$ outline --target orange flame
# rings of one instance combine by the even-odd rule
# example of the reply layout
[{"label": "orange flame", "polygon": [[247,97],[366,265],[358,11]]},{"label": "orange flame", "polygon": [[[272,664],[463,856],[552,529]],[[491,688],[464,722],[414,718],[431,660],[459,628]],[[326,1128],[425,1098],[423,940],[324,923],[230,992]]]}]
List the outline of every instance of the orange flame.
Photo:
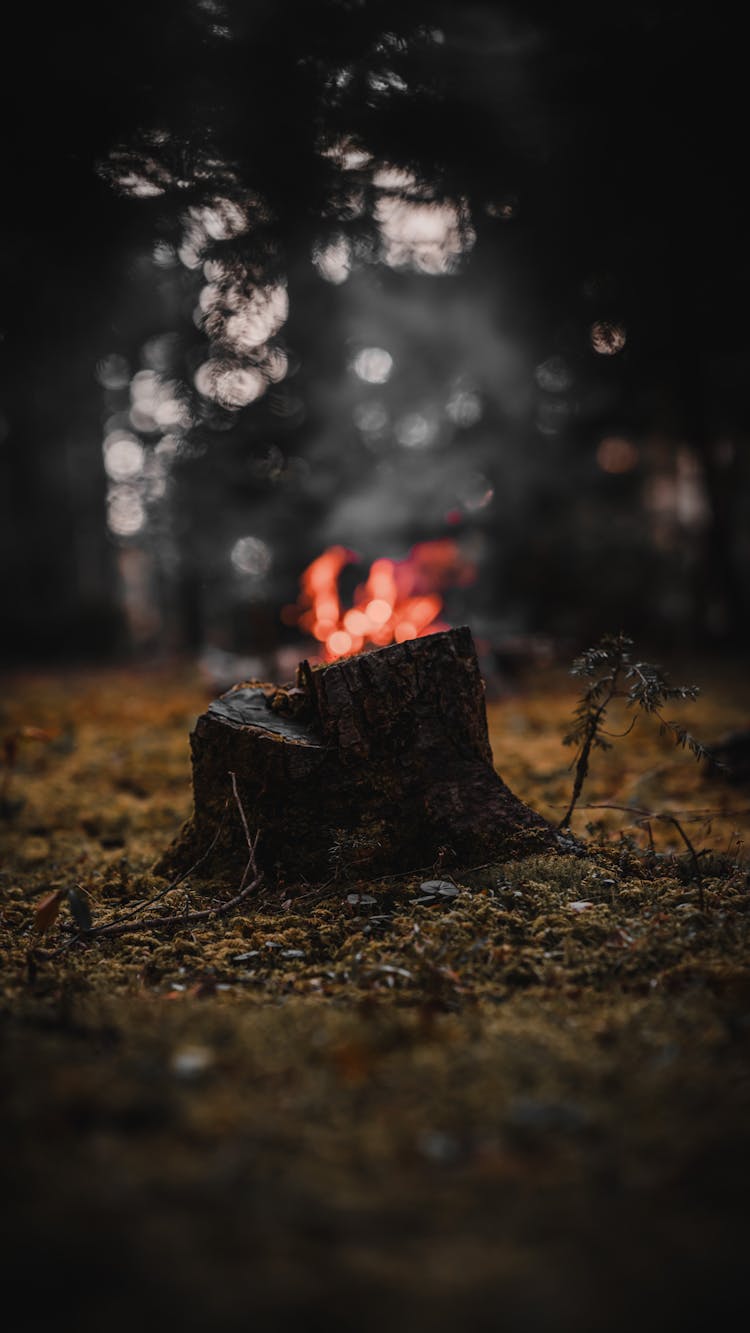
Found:
[{"label": "orange flame", "polygon": [[282,617],[286,623],[294,623],[318,640],[328,661],[356,653],[367,647],[378,647],[415,638],[447,628],[438,618],[444,604],[438,590],[450,586],[468,586],[476,577],[476,567],[464,557],[453,539],[442,539],[415,545],[406,558],[397,561],[382,557],[372,563],[366,582],[356,587],[353,607],[342,610],[339,592],[339,580],[343,567],[358,560],[356,553],[342,546],[331,547],[315,559],[302,574],[300,596],[296,605],[285,609]]}]

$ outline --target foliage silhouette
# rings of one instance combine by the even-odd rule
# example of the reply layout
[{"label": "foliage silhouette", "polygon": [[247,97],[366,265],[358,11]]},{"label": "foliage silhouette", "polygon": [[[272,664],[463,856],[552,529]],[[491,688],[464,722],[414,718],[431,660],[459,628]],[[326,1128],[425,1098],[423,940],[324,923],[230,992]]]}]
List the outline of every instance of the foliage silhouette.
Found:
[{"label": "foliage silhouette", "polygon": [[640,716],[656,718],[662,733],[670,733],[679,747],[690,751],[698,760],[711,757],[705,747],[680,724],[663,716],[662,708],[673,700],[695,700],[700,692],[697,686],[674,686],[658,666],[633,659],[633,641],[621,633],[605,635],[596,646],[587,649],[574,663],[570,673],[587,682],[574,713],[574,723],[562,742],[577,749],[572,765],[575,771],[571,801],[560,823],[559,828],[568,827],[588,774],[591,754],[594,749],[608,750],[616,736],[604,730],[608,707],[617,699],[635,714],[620,737],[630,735]]}]

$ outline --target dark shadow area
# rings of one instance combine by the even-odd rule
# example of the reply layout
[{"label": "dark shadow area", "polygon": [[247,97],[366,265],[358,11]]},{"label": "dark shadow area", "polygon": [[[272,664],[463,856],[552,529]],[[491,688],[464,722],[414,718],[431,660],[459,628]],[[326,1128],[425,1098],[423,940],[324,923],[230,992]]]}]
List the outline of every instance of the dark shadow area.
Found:
[{"label": "dark shadow area", "polygon": [[[475,573],[456,586],[437,572],[416,593],[439,598],[442,623],[467,622],[499,654],[538,635],[579,642],[621,626],[659,646],[736,651],[746,646],[748,565],[747,216],[740,179],[743,61],[728,8],[676,14],[670,5],[641,5],[614,16],[582,3],[560,14],[547,6],[335,3],[160,3],[133,6],[105,29],[93,9],[40,21],[34,8],[10,15],[14,76],[7,88],[9,206],[4,214],[0,567],[5,660],[239,653],[264,663],[316,634],[326,656],[425,630],[403,607],[387,622],[346,629],[345,610],[366,611],[373,561],[404,562],[416,543],[443,543]],[[337,546],[352,552],[327,613],[300,621],[292,612],[306,568]]]},{"label": "dark shadow area", "polygon": [[[227,1333],[250,1329],[643,1333],[731,1326],[746,1302],[750,1018],[748,880],[750,489],[750,221],[746,187],[747,51],[736,6],[502,0],[157,0],[47,7],[11,0],[3,15],[3,208],[0,217],[0,1001],[5,1294],[22,1300],[19,1328]],[[479,654],[451,686],[436,668],[434,632],[469,626]],[[564,674],[577,652],[600,642],[591,673]],[[495,839],[505,809],[522,825],[524,840]],[[202,788],[191,825],[190,733]],[[253,682],[229,703],[209,703],[238,681]],[[189,849],[170,880],[167,848]],[[640,652],[688,686],[669,687]]]}]

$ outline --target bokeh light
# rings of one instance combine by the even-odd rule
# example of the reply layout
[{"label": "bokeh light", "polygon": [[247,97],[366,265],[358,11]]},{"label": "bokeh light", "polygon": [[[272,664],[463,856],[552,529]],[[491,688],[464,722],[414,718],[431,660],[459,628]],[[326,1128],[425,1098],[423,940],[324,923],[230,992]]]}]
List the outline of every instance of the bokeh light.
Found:
[{"label": "bokeh light", "polygon": [[230,556],[231,562],[238,571],[253,578],[262,578],[271,567],[272,559],[271,551],[267,543],[255,536],[246,536],[237,540],[232,548]]},{"label": "bokeh light", "polygon": [[347,137],[342,137],[330,145],[321,149],[322,155],[331,159],[341,170],[348,171],[360,170],[368,165],[371,160],[371,154],[365,149]]},{"label": "bokeh light", "polygon": [[381,598],[375,598],[368,603],[365,608],[365,615],[372,625],[380,627],[384,625],[390,620],[393,609],[390,602]]},{"label": "bokeh light", "polygon": [[154,246],[152,253],[152,259],[155,266],[162,269],[170,269],[175,267],[179,261],[177,253],[174,247],[170,244],[164,241],[158,241]]},{"label": "bokeh light", "polygon": [[296,608],[287,606],[281,614],[284,624],[297,624],[321,644],[328,660],[371,646],[378,647],[394,642],[402,642],[446,627],[437,619],[444,602],[438,590],[452,586],[467,586],[475,577],[476,569],[473,563],[464,557],[455,543],[447,539],[417,544],[404,559],[379,558],[372,563],[366,581],[355,588],[353,607],[342,610],[338,579],[346,565],[357,559],[354,552],[343,546],[330,547],[315,559],[302,574],[300,595]]},{"label": "bokeh light", "polygon": [[460,483],[457,490],[457,497],[465,510],[470,513],[479,511],[488,507],[494,498],[495,492],[490,480],[483,474],[478,472],[474,472],[467,475]]},{"label": "bokeh light", "polygon": [[465,390],[458,390],[450,396],[446,405],[446,414],[455,424],[462,428],[468,428],[480,421],[482,414],[482,404],[479,394],[473,391]]},{"label": "bokeh light", "polygon": [[352,651],[353,641],[351,635],[345,630],[334,630],[329,636],[327,643],[328,649],[333,656],[338,658]]},{"label": "bokeh light", "polygon": [[555,355],[537,366],[534,375],[538,387],[548,394],[566,393],[573,386],[573,375],[563,356]]},{"label": "bokeh light", "polygon": [[374,92],[380,94],[387,94],[391,92],[408,92],[408,86],[404,79],[393,70],[384,70],[377,72],[372,72],[368,77],[367,82],[370,89]]},{"label": "bokeh light", "polygon": [[263,395],[266,388],[266,382],[261,372],[255,368],[235,366],[220,370],[215,379],[212,396],[222,405],[229,408],[240,408],[248,405]]},{"label": "bokeh light", "polygon": [[389,424],[389,416],[387,410],[383,404],[376,399],[356,405],[353,411],[353,419],[356,427],[364,436],[373,439],[380,437],[387,431]]},{"label": "bokeh light", "polygon": [[280,347],[269,349],[262,361],[262,371],[268,381],[272,383],[281,382],[287,375],[289,368],[289,361],[286,353]]},{"label": "bokeh light", "polygon": [[156,445],[154,452],[157,457],[164,458],[167,462],[178,452],[180,440],[175,436],[171,434],[165,434]]},{"label": "bokeh light", "polygon": [[393,359],[389,352],[379,347],[368,347],[361,350],[354,359],[351,367],[359,378],[368,383],[383,384],[389,379],[393,366]]},{"label": "bokeh light", "polygon": [[[255,288],[250,293],[244,292],[236,285],[221,289],[213,283],[202,294],[202,307],[205,311],[220,302],[233,312],[224,320],[222,328],[210,331],[219,335],[223,341],[239,353],[250,352],[260,347],[278,332],[288,317],[289,305],[287,289],[281,284]],[[207,298],[205,292],[212,292]]]},{"label": "bokeh light", "polygon": [[396,439],[402,446],[413,449],[428,448],[434,441],[438,432],[437,424],[434,419],[429,418],[421,413],[414,412],[406,414],[397,421],[395,428]]},{"label": "bokeh light", "polygon": [[485,204],[484,209],[487,216],[503,221],[509,221],[518,215],[518,198],[514,195],[509,195],[500,199],[489,201]]},{"label": "bokeh light", "polygon": [[477,236],[471,227],[467,202],[448,199],[437,201],[426,196],[426,190],[411,172],[391,164],[383,164],[373,175],[373,184],[379,192],[374,209],[374,215],[379,227],[384,262],[393,268],[409,268],[429,275],[454,272],[461,257],[473,247]]},{"label": "bokeh light", "polygon": [[103,358],[97,363],[96,376],[99,382],[105,389],[113,391],[121,390],[127,387],[130,375],[130,368],[127,359],[122,355],[114,353]]},{"label": "bokeh light", "polygon": [[117,482],[129,480],[142,472],[144,461],[144,450],[142,444],[135,437],[124,432],[116,432],[106,437],[103,443],[104,466],[108,477]]},{"label": "bokeh light", "polygon": [[133,197],[145,199],[164,195],[164,187],[159,185],[154,181],[141,173],[134,171],[125,173],[117,178],[117,183],[122,192]]},{"label": "bokeh light", "polygon": [[215,240],[227,240],[243,233],[248,229],[249,221],[245,210],[234,200],[226,198],[217,198],[209,205],[197,211],[197,218],[209,237]]},{"label": "bokeh light", "polygon": [[108,496],[108,528],[115,536],[124,537],[133,536],[141,530],[145,522],[145,512],[139,492],[135,487],[123,484],[112,487]]},{"label": "bokeh light", "polygon": [[393,195],[383,195],[376,203],[374,213],[380,229],[384,263],[395,269],[410,268],[422,273],[436,275],[454,272],[460,259],[474,245],[475,233],[468,223],[465,206],[448,201],[438,203],[418,201]]},{"label": "bokeh light", "polygon": [[623,437],[611,436],[603,439],[599,444],[596,451],[596,457],[599,467],[604,471],[611,474],[622,474],[633,470],[639,463],[639,450],[632,442]]},{"label": "bokeh light", "polygon": [[209,398],[229,409],[238,409],[248,405],[263,395],[266,388],[266,380],[259,369],[214,360],[210,360],[200,365],[194,376],[195,387],[202,396]]},{"label": "bokeh light", "polygon": [[179,335],[175,332],[167,332],[150,337],[142,346],[141,357],[143,364],[146,368],[163,374],[167,373],[179,357],[180,343]]},{"label": "bokeh light", "polygon": [[345,235],[339,234],[326,245],[315,247],[313,254],[313,261],[318,272],[322,278],[335,285],[339,285],[346,281],[351,271],[352,263],[351,245]]},{"label": "bokeh light", "polygon": [[612,356],[617,354],[625,347],[627,339],[625,328],[622,324],[608,320],[598,320],[591,325],[590,338],[593,350],[600,355]]},{"label": "bokeh light", "polygon": [[130,382],[131,409],[129,413],[130,423],[136,430],[149,433],[159,428],[166,429],[173,427],[188,428],[193,422],[187,403],[182,398],[182,388],[176,380],[163,379],[154,369],[142,369],[135,374]]}]

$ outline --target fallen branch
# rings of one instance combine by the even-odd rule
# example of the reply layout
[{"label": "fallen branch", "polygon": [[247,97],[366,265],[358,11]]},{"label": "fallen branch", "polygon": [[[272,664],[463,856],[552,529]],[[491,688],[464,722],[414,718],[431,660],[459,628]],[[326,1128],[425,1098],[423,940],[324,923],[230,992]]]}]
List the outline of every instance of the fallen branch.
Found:
[{"label": "fallen branch", "polygon": [[[253,892],[261,884],[262,876],[258,873],[250,883],[245,886],[232,898],[224,903],[207,908],[180,913],[169,916],[157,916],[110,926],[104,926],[85,934],[78,935],[77,939],[112,937],[152,928],[163,929],[178,926],[182,926],[221,917],[229,913]],[[250,871],[252,863],[248,862],[246,874]]]}]

